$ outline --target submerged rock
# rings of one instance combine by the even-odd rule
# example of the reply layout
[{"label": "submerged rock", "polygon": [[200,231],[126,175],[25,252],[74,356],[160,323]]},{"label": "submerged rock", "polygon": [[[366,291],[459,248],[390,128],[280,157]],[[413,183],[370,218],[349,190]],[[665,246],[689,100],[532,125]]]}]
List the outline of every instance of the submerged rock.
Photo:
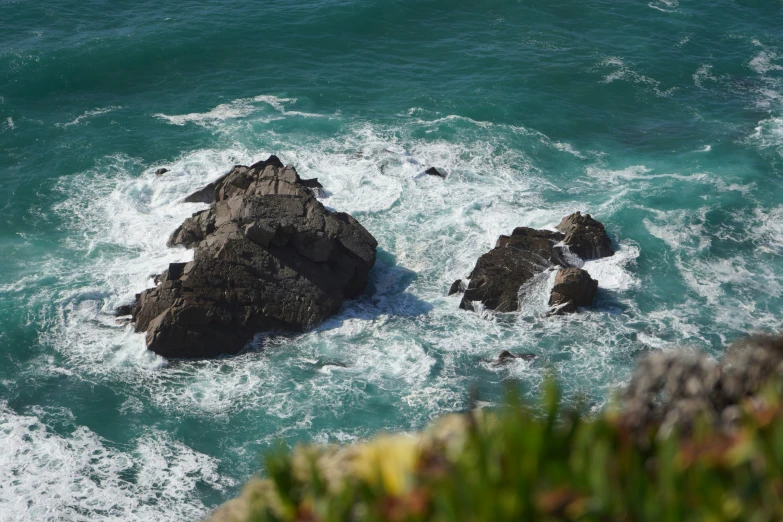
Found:
[{"label": "submerged rock", "polygon": [[503,350],[500,354],[495,362],[498,364],[505,364],[511,361],[516,359],[520,359],[525,361],[529,361],[535,358],[537,355],[530,353],[513,353],[507,350]]},{"label": "submerged rock", "polygon": [[566,268],[558,271],[555,277],[555,283],[550,296],[549,305],[555,307],[554,314],[572,313],[577,311],[577,307],[586,307],[591,305],[598,287],[598,281],[592,279],[588,272],[580,268]]},{"label": "submerged rock", "polygon": [[292,166],[284,167],[277,157],[249,166],[236,166],[226,175],[188,197],[186,201],[214,202],[209,209],[194,214],[172,233],[167,244],[195,249],[193,262],[172,264],[160,277],[158,285],[141,293],[134,308],[135,331],[146,332],[147,347],[165,357],[205,357],[239,352],[257,332],[275,329],[301,331],[312,328],[337,311],[345,299],[355,298],[363,292],[376,256],[377,241],[351,215],[327,210],[313,195],[313,184],[301,179]]},{"label": "submerged rock", "polygon": [[[516,228],[510,236],[500,236],[494,248],[480,257],[469,277],[470,281],[460,304],[460,308],[473,310],[473,303],[478,302],[488,309],[500,312],[512,312],[517,310],[519,305],[518,298],[523,285],[542,272],[555,267],[573,268],[572,256],[567,255],[569,251],[585,260],[612,255],[611,244],[602,224],[587,215],[583,216],[578,212],[564,218],[558,227],[558,231],[538,230],[525,227]],[[580,276],[585,294],[558,293],[552,297],[553,304],[564,305],[563,311],[571,311],[569,301],[576,303],[573,308],[590,305],[580,304],[592,299],[595,292],[589,293],[590,284]],[[571,279],[563,280],[563,292],[570,292]],[[575,277],[571,271],[561,277]],[[582,269],[588,280],[593,281]]]},{"label": "submerged rock", "polygon": [[446,174],[440,171],[434,167],[431,167],[425,170],[425,174],[436,176],[443,178],[446,178]]},{"label": "submerged rock", "polygon": [[156,176],[160,176],[170,171],[169,170],[169,169],[164,168],[160,168],[155,172]]}]

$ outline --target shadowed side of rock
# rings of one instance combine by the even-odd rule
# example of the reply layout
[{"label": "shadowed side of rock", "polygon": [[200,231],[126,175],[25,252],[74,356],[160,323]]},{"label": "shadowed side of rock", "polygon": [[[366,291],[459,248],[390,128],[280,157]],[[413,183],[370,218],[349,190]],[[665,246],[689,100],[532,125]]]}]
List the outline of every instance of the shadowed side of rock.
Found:
[{"label": "shadowed side of rock", "polygon": [[225,176],[196,193],[201,201],[210,198],[215,202],[209,209],[196,213],[171,234],[168,245],[195,249],[194,261],[180,266],[172,266],[162,276],[159,285],[140,294],[132,310],[137,332],[146,332],[147,347],[162,355],[176,357],[205,357],[238,352],[257,332],[275,329],[302,331],[312,328],[337,311],[345,299],[355,298],[363,292],[375,260],[377,241],[349,214],[328,211],[313,195],[312,188],[300,178],[292,166],[284,167],[275,156],[249,167],[236,166]]}]

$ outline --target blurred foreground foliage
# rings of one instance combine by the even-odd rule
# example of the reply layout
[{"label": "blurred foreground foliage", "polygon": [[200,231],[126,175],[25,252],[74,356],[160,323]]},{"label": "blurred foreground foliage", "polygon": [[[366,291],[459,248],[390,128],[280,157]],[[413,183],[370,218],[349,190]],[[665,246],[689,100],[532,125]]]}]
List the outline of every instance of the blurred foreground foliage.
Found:
[{"label": "blurred foreground foliage", "polygon": [[630,428],[619,409],[609,408],[593,419],[564,409],[554,385],[550,385],[539,408],[527,407],[511,392],[505,406],[496,411],[446,416],[418,436],[380,436],[370,441],[343,447],[301,446],[290,452],[282,449],[267,456],[267,478],[250,480],[241,496],[220,508],[213,516],[213,522],[298,521],[340,522],[347,521],[568,521],[756,521],[783,520],[783,405],[780,384],[768,384],[757,394],[739,404],[740,415],[729,429],[696,419],[686,435],[648,425],[642,432]]}]

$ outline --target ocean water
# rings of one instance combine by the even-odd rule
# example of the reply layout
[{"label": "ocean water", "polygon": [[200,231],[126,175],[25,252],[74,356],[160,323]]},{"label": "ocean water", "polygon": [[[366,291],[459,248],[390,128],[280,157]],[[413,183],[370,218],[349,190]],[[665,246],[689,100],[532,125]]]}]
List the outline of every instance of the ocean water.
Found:
[{"label": "ocean water", "polygon": [[[579,396],[597,410],[626,383],[637,357],[652,350],[694,345],[718,357],[724,344],[752,331],[776,331],[783,321],[783,6],[781,0],[487,1],[230,0],[201,2],[7,0],[0,3],[0,520],[195,520],[238,492],[243,481],[261,468],[260,455],[277,441],[346,443],[384,430],[415,431],[440,414],[465,409],[472,388],[484,406],[496,403],[508,384],[534,399],[545,375],[554,372],[567,396]],[[327,189],[323,204],[355,215],[380,242],[369,290],[316,330],[300,336],[263,335],[240,356],[207,361],[167,361],[145,350],[143,337],[115,321],[113,310],[153,283],[149,276],[193,254],[164,246],[169,232],[200,206],[180,203],[183,196],[226,172],[235,163],[249,164],[274,152],[306,177],[318,177]],[[452,281],[468,274],[478,257],[515,226],[550,227],[578,209],[604,222],[618,250],[616,257],[585,263],[601,286],[594,308],[569,317],[543,317],[552,274],[537,279],[518,314],[465,313],[446,293]],[[536,360],[497,367],[486,362],[503,350],[536,353]],[[448,172],[445,180],[421,174],[430,165]]]}]

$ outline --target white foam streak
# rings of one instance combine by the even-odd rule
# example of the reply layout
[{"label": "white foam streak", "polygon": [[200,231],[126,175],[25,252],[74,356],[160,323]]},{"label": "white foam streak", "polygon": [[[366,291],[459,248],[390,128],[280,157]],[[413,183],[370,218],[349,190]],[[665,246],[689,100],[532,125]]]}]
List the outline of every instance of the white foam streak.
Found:
[{"label": "white foam streak", "polygon": [[83,121],[98,116],[114,111],[124,108],[120,106],[108,106],[110,107],[100,108],[84,112],[83,114],[77,117],[73,120],[69,122],[56,124],[56,126],[66,128],[72,126],[77,125]]},{"label": "white foam streak", "polygon": [[581,159],[585,159],[585,156],[581,153],[573,148],[573,146],[567,143],[556,142],[552,145],[557,149],[566,152],[576,157]]},{"label": "white foam streak", "polygon": [[616,292],[625,292],[638,287],[640,283],[633,273],[636,261],[640,254],[639,246],[623,242],[613,256],[586,261],[583,267],[592,277],[598,281],[600,288]]},{"label": "white foam streak", "polygon": [[648,3],[648,6],[652,8],[663,12],[670,13],[678,11],[679,4],[679,0],[656,0],[656,1]]},{"label": "white foam streak", "polygon": [[83,426],[75,426],[67,437],[56,434],[37,416],[15,414],[5,403],[0,403],[0,442],[4,451],[0,453],[0,510],[4,519],[35,522],[63,520],[197,520],[209,511],[200,501],[196,488],[197,482],[220,492],[235,484],[233,480],[219,475],[216,460],[193,450],[171,439],[166,433],[152,432],[133,442],[123,452],[108,446],[106,441]]},{"label": "white foam streak", "polygon": [[719,79],[711,74],[712,69],[712,65],[708,64],[703,65],[692,75],[695,86],[701,89],[705,89],[704,83],[706,79],[713,82]]},{"label": "white foam streak", "polygon": [[632,67],[626,64],[624,60],[618,57],[609,57],[599,62],[599,67],[610,68],[615,69],[605,76],[603,82],[607,84],[617,81],[627,81],[644,86],[658,97],[669,97],[679,89],[675,86],[668,89],[663,89],[660,81],[651,78],[638,72]]},{"label": "white foam streak", "polygon": [[783,117],[770,117],[770,118],[759,122],[752,135],[748,137],[748,141],[759,149],[763,151],[771,150],[775,152],[783,159]]},{"label": "white foam streak", "polygon": [[282,119],[287,116],[296,116],[308,118],[316,118],[327,117],[323,115],[298,111],[290,111],[286,109],[287,105],[295,104],[297,100],[293,98],[284,98],[268,95],[260,95],[255,97],[234,100],[228,103],[219,105],[206,112],[178,115],[154,114],[153,116],[164,120],[171,124],[181,126],[191,123],[211,128],[217,128],[221,122],[246,118],[261,111],[264,106],[269,106],[274,109],[276,113],[260,119],[266,123]]},{"label": "white foam streak", "polygon": [[751,225],[756,234],[759,239],[760,247],[766,251],[780,255],[783,251],[783,206],[779,206],[767,211],[759,208],[754,210],[756,222]]},{"label": "white foam streak", "polygon": [[749,61],[749,67],[759,74],[761,75],[765,75],[771,71],[783,71],[783,66],[773,63],[778,57],[776,53],[766,51],[762,51]]}]

